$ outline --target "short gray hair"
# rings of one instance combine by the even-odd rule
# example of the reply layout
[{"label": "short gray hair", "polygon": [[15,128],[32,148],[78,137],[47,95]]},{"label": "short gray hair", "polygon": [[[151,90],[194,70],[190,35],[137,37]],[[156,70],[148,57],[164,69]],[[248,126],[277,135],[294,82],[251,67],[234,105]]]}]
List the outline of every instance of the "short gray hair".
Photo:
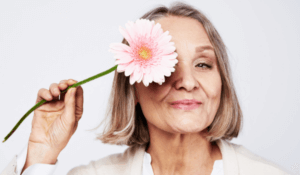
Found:
[{"label": "short gray hair", "polygon": [[[221,139],[231,140],[232,138],[237,137],[241,129],[243,116],[232,79],[230,66],[226,49],[227,49],[218,32],[210,21],[202,12],[187,4],[180,2],[173,2],[170,6],[170,8],[161,5],[151,10],[142,16],[140,19],[144,19],[155,20],[163,17],[172,16],[176,16],[192,18],[198,20],[203,26],[206,31],[211,43],[215,49],[215,53],[217,58],[218,67],[222,82],[221,102],[213,122],[207,128],[206,139],[211,142]],[[148,144],[150,140],[147,123],[139,103],[135,106],[134,102],[135,96],[135,87],[129,83],[129,77],[125,77],[124,73],[119,73],[115,70],[114,78],[105,120],[109,120],[102,133],[95,138],[100,140],[104,143],[119,145],[124,145],[131,146]],[[129,43],[123,38],[122,43],[129,45]],[[103,122],[103,121],[96,127],[97,129]]]}]

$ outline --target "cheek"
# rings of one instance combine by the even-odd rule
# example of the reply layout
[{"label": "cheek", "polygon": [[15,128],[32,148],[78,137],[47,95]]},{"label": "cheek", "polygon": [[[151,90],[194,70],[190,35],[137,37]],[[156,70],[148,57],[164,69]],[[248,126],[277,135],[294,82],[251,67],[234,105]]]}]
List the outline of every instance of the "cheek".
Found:
[{"label": "cheek", "polygon": [[216,73],[212,74],[209,78],[207,78],[202,82],[206,82],[205,86],[204,88],[209,99],[213,99],[216,100],[220,98],[221,94],[222,87],[222,83],[220,75]]},{"label": "cheek", "polygon": [[166,109],[164,102],[164,100],[167,96],[169,92],[170,88],[170,87],[162,85],[160,85],[156,83],[150,83],[148,87],[143,86],[139,86],[137,90],[139,93],[139,101],[145,116],[146,117],[154,116],[158,116],[158,118],[160,114],[164,114]]},{"label": "cheek", "polygon": [[207,91],[208,105],[207,107],[210,114],[212,118],[212,121],[219,107],[220,103],[221,96],[222,90],[222,84],[221,79],[219,75],[217,75],[213,78],[212,78],[210,83],[206,88]]},{"label": "cheek", "polygon": [[[157,84],[152,82],[153,83],[150,83],[148,87],[144,87],[140,88],[142,92],[142,94],[140,94],[149,100],[150,100],[157,103],[163,102],[161,101],[166,97],[168,93],[170,88],[169,89],[168,85],[163,83],[162,85]],[[142,96],[141,98],[143,98]]]},{"label": "cheek", "polygon": [[218,75],[215,80],[216,80],[214,84],[215,84],[214,92],[215,96],[215,98],[219,100],[221,96],[222,88],[222,81],[220,76]]}]

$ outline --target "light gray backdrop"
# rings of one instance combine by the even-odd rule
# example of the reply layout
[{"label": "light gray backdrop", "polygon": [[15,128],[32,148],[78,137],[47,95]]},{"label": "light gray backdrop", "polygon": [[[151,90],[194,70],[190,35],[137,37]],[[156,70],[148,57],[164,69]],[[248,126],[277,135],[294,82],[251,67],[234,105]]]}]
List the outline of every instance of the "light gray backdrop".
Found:
[{"label": "light gray backdrop", "polygon": [[[49,89],[50,83],[57,83],[61,80],[70,78],[80,81],[114,66],[114,59],[112,53],[108,52],[109,44],[115,42],[121,42],[122,36],[117,29],[120,25],[124,27],[129,20],[134,21],[143,15],[147,11],[161,4],[169,6],[172,1],[166,0],[129,0],[125,1],[117,0],[102,1],[90,0],[80,1],[76,0],[62,1],[31,0],[23,1],[9,0],[0,2],[0,100],[0,136],[1,142],[22,116],[35,104],[37,93],[40,88]],[[213,23],[227,46],[235,85],[244,115],[244,127],[238,138],[231,142],[241,144],[253,152],[282,166],[292,172],[299,174],[300,154],[299,124],[300,120],[300,60],[300,24],[299,15],[300,1],[292,0],[287,1],[281,0],[216,0],[212,1],[202,0],[187,0],[186,2],[201,10]],[[65,174],[73,167],[85,164],[111,154],[123,152],[128,146],[116,146],[103,144],[99,141],[94,140],[96,133],[102,131],[89,132],[88,130],[98,125],[103,119],[114,73],[105,76],[83,85],[84,93],[84,113],[77,130],[66,147],[61,153],[58,158],[60,165],[56,170],[55,174]],[[31,129],[33,114],[32,112],[12,136],[4,143],[0,143],[0,173],[14,157],[27,145]]]}]

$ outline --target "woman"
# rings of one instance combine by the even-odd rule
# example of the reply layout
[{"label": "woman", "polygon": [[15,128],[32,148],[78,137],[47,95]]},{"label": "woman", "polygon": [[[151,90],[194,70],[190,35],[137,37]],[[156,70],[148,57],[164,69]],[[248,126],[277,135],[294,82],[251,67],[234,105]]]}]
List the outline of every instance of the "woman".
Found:
[{"label": "woman", "polygon": [[[98,138],[104,143],[130,146],[124,153],[110,155],[86,165],[75,167],[69,171],[67,175],[88,174],[141,174],[145,175],[148,173],[157,175],[162,174],[223,174],[227,175],[238,174],[285,174],[285,172],[276,165],[252,153],[242,146],[227,142],[233,138],[237,137],[242,125],[242,114],[231,77],[230,67],[224,43],[216,30],[211,23],[202,13],[190,6],[182,3],[174,3],[170,8],[162,7],[155,8],[141,17],[160,23],[164,31],[169,31],[178,53],[178,62],[172,75],[166,78],[164,84],[151,83],[147,88],[141,83],[129,84],[129,77],[115,71],[115,74],[108,113],[109,124]],[[28,145],[28,154],[22,172],[32,165],[40,163],[55,165],[59,154],[65,147],[76,129],[83,112],[83,90],[80,86],[76,88],[76,94],[72,96],[73,90],[69,90],[66,94],[60,94],[58,90],[63,90],[78,81],[70,80],[62,80],[59,84],[53,83],[49,89],[41,89],[38,94],[37,102],[43,99],[50,101],[34,111],[33,126]],[[122,43],[129,45],[124,38]],[[16,159],[11,164],[16,166]],[[221,171],[217,172],[218,165]]]}]

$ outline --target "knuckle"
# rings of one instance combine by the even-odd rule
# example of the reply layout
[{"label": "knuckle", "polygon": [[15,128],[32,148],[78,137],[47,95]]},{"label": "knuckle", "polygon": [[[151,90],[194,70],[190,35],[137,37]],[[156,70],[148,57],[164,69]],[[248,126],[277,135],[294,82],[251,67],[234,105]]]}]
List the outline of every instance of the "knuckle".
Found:
[{"label": "knuckle", "polygon": [[46,90],[46,92],[45,90],[43,94],[46,96],[48,96],[49,93],[52,97],[52,92],[51,94],[50,90]]},{"label": "knuckle", "polygon": [[50,86],[51,89],[54,85],[55,86],[56,83],[52,83]]},{"label": "knuckle", "polygon": [[54,91],[54,88],[52,86],[49,90],[49,93],[50,91],[53,95]]},{"label": "knuckle", "polygon": [[71,83],[76,83],[77,81],[73,79],[72,79],[67,80]]},{"label": "knuckle", "polygon": [[68,80],[62,80],[62,84],[63,83],[67,84]]},{"label": "knuckle", "polygon": [[51,92],[54,92],[54,89],[59,85],[56,83],[52,83],[49,89]]},{"label": "knuckle", "polygon": [[39,89],[38,94],[40,94],[47,89],[43,88],[40,88],[42,89]]},{"label": "knuckle", "polygon": [[66,85],[67,85],[65,81],[61,81],[58,86],[63,87]]},{"label": "knuckle", "polygon": [[57,83],[53,83],[51,88],[54,89],[55,89],[59,86],[58,85]]},{"label": "knuckle", "polygon": [[48,90],[44,88],[43,88],[39,90],[38,95],[39,96],[41,97],[46,95]]}]

